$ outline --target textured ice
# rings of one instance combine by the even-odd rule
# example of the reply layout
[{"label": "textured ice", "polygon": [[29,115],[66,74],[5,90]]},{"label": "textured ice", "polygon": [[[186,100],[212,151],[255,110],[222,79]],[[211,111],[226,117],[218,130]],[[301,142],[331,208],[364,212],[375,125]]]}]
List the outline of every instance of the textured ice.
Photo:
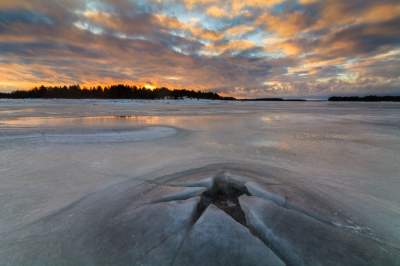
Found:
[{"label": "textured ice", "polygon": [[[200,265],[397,265],[400,261],[400,253],[397,247],[379,241],[372,236],[347,227],[338,226],[333,221],[340,221],[347,224],[350,217],[343,213],[324,217],[332,223],[317,219],[305,210],[289,208],[297,203],[290,201],[283,207],[272,200],[254,195],[248,190],[246,184],[259,185],[258,195],[267,194],[269,186],[257,181],[269,181],[275,186],[280,181],[282,191],[286,191],[288,197],[298,192],[291,188],[292,182],[283,180],[279,177],[282,172],[278,169],[271,168],[268,173],[262,173],[254,170],[229,164],[214,164],[196,170],[194,175],[189,171],[180,172],[173,175],[154,178],[149,182],[138,183],[131,179],[91,194],[53,213],[17,230],[3,234],[0,246],[0,256],[4,265]],[[328,203],[324,203],[311,191],[305,190],[302,196],[307,200],[317,200],[313,210],[322,217],[327,210],[334,207]],[[207,188],[178,186],[183,180],[204,180],[211,175],[213,185]],[[232,176],[241,176],[240,181]]]},{"label": "textured ice", "polygon": [[176,254],[175,265],[268,265],[275,266],[285,265],[264,243],[257,238],[253,237],[248,229],[242,226],[227,215],[222,211],[213,205],[210,205],[199,219],[183,242],[180,251]]},{"label": "textured ice", "polygon": [[151,126],[153,127],[147,127],[132,129],[112,130],[114,131],[106,130],[101,130],[99,129],[94,132],[89,131],[87,132],[81,130],[81,132],[65,132],[61,133],[47,132],[42,132],[38,133],[34,132],[22,134],[4,134],[0,136],[0,142],[15,141],[32,141],[46,143],[73,143],[77,144],[90,143],[94,144],[99,143],[128,142],[143,141],[147,141],[171,136],[177,133],[177,130],[171,127]]},{"label": "textured ice", "polygon": [[[328,265],[338,261],[337,265],[399,265],[400,235],[400,156],[400,105],[395,103],[257,102],[183,101],[78,100],[0,100],[0,265],[115,265],[169,265],[180,261],[178,254],[184,240],[194,228],[200,228],[198,222],[208,225],[204,230],[218,227],[218,221],[203,218],[216,205],[218,220],[228,220],[248,235],[247,241],[261,243],[287,265]],[[222,249],[226,247],[216,237],[209,240]],[[192,247],[200,244],[191,240]],[[216,186],[215,179],[223,182]],[[215,262],[224,257],[213,258]]]},{"label": "textured ice", "polygon": [[272,202],[265,201],[254,197],[241,197],[240,202],[245,212],[249,227],[275,251],[289,265],[398,265],[400,262],[399,252],[395,248],[382,246],[373,239],[322,222],[304,213],[282,207]]}]

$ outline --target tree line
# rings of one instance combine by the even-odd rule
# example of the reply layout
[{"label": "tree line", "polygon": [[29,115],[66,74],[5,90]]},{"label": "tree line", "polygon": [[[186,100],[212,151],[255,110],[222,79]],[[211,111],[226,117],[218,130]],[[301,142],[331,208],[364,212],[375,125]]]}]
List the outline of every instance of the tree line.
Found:
[{"label": "tree line", "polygon": [[55,98],[78,99],[181,99],[185,98],[200,99],[223,100],[236,100],[232,97],[225,97],[213,92],[207,92],[182,89],[172,90],[165,87],[150,89],[143,87],[132,86],[119,84],[120,85],[113,85],[104,87],[100,86],[89,88],[79,86],[81,85],[59,86],[42,86],[27,90],[18,90],[8,93],[0,93],[0,98],[11,98],[15,99],[30,98]]},{"label": "tree line", "polygon": [[348,101],[369,102],[390,101],[395,102],[399,102],[400,100],[400,96],[382,96],[371,95],[362,97],[354,96],[333,96],[328,99],[330,101]]}]

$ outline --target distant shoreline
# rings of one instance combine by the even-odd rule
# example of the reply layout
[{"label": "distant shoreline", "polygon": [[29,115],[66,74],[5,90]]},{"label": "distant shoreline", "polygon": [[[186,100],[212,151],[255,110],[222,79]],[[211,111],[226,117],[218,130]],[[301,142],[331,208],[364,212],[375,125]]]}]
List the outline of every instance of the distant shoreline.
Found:
[{"label": "distant shoreline", "polygon": [[8,93],[0,93],[0,98],[19,99],[139,99],[148,100],[171,99],[183,99],[187,98],[196,99],[223,100],[238,100],[233,97],[225,97],[213,92],[206,91],[181,89],[174,90],[163,87],[151,89],[144,87],[131,86],[119,84],[104,87],[100,86],[88,88],[78,85],[64,86],[44,86],[36,87],[30,90],[19,90]]},{"label": "distant shoreline", "polygon": [[236,99],[239,101],[294,101],[303,102],[308,100],[305,99],[292,99],[276,98],[254,98],[252,99]]},{"label": "distant shoreline", "polygon": [[333,96],[328,99],[328,101],[337,102],[400,102],[400,96],[380,96],[370,95],[368,96],[362,96],[364,97],[356,96]]},{"label": "distant shoreline", "polygon": [[314,100],[310,100],[299,98],[283,98],[275,97],[253,98],[246,98],[240,99],[233,97],[222,96],[215,92],[207,91],[180,89],[169,89],[164,87],[152,89],[144,87],[139,87],[119,84],[103,87],[99,86],[90,88],[82,88],[78,85],[64,86],[52,86],[48,87],[44,86],[36,87],[30,90],[19,90],[6,93],[0,93],[0,99],[122,99],[155,100],[171,100],[194,99],[219,100],[247,102],[249,101],[283,102],[281,101],[294,102],[318,101],[341,102],[400,102],[400,96],[378,96],[374,95],[364,96],[332,96],[327,99]]}]

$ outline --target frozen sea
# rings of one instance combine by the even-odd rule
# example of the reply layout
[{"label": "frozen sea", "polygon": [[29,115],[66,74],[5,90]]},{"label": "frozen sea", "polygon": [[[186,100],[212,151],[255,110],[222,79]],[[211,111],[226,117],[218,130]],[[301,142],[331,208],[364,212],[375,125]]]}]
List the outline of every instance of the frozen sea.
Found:
[{"label": "frozen sea", "polygon": [[259,169],[275,168],[290,172],[291,182],[311,189],[346,213],[359,234],[365,234],[379,242],[400,250],[400,103],[274,102],[234,102],[195,100],[174,100],[151,101],[129,100],[6,100],[2,99],[0,106],[0,235],[15,231],[55,212],[88,195],[128,180],[145,181],[183,171],[215,164],[245,165]]}]

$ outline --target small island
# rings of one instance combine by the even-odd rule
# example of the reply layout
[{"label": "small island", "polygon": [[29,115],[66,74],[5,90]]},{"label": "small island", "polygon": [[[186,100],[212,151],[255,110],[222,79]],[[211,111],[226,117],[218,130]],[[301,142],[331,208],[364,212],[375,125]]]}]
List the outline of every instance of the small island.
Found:
[{"label": "small island", "polygon": [[368,96],[361,97],[357,96],[333,96],[328,99],[328,101],[337,101],[344,102],[342,101],[359,102],[400,102],[400,96],[382,96],[370,95]]}]

